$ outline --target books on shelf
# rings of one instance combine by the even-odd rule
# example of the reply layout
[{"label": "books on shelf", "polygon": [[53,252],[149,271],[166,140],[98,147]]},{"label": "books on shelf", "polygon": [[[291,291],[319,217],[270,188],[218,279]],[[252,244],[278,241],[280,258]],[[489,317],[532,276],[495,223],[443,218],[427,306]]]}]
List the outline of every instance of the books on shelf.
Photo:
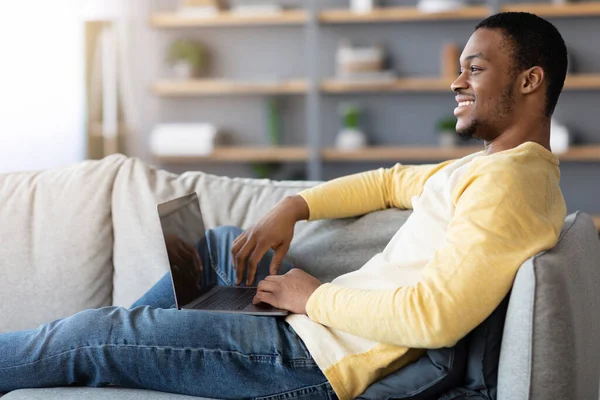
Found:
[{"label": "books on shelf", "polygon": [[221,10],[221,2],[218,0],[182,0],[180,5],[176,12],[177,16],[185,18],[210,18],[215,16],[219,14]]},{"label": "books on shelf", "polygon": [[267,14],[274,14],[281,13],[283,10],[282,6],[277,2],[272,0],[235,0],[231,2],[230,10],[234,14],[249,16],[259,16]]},{"label": "books on shelf", "polygon": [[214,125],[206,123],[166,123],[157,125],[151,133],[150,138],[150,148],[153,155],[158,156],[205,156],[211,154],[215,147],[217,136],[217,129]]}]

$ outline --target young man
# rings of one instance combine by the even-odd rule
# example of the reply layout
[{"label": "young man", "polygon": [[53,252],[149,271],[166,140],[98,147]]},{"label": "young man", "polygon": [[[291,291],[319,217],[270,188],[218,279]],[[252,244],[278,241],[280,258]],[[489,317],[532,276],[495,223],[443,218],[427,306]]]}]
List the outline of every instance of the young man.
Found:
[{"label": "young man", "polygon": [[[502,13],[480,22],[461,55],[461,74],[451,86],[456,95],[457,133],[485,140],[485,151],[437,165],[398,166],[336,179],[285,199],[245,233],[228,227],[211,231],[197,247],[205,268],[210,267],[222,285],[259,281],[255,300],[290,310],[293,314],[284,319],[204,313],[171,309],[173,301],[167,276],[129,310],[113,307],[85,311],[34,330],[0,335],[0,390],[74,384],[137,387],[218,398],[297,397],[350,399],[360,394],[373,382],[421,356],[421,349],[451,346],[489,316],[509,290],[520,264],[530,257],[555,245],[567,211],[559,186],[558,162],[549,147],[550,119],[563,86],[567,64],[566,47],[558,31],[550,23],[529,13]],[[390,207],[415,210],[381,254],[377,254],[359,270],[342,276],[327,285],[284,262],[297,220],[355,216]]]}]

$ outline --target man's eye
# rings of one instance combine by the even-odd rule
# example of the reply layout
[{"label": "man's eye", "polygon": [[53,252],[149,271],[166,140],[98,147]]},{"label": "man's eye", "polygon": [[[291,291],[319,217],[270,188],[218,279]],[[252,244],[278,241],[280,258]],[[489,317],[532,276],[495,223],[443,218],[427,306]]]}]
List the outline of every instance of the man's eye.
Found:
[{"label": "man's eye", "polygon": [[474,72],[481,71],[481,69],[477,67],[473,66],[470,67],[471,72]]}]

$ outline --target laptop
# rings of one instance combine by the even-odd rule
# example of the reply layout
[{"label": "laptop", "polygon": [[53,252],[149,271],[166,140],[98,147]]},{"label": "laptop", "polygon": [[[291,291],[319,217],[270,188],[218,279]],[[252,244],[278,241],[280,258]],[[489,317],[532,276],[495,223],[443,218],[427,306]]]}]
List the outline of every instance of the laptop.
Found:
[{"label": "laptop", "polygon": [[170,263],[171,278],[177,309],[269,316],[283,316],[288,315],[288,311],[279,309],[266,304],[253,305],[252,300],[256,293],[256,286],[250,287],[240,286],[236,287],[216,286],[217,279],[216,272],[208,265],[203,265],[202,258],[196,248],[197,244],[205,237],[205,225],[203,221],[198,197],[196,193],[192,193],[157,206],[164,242],[164,250]]}]

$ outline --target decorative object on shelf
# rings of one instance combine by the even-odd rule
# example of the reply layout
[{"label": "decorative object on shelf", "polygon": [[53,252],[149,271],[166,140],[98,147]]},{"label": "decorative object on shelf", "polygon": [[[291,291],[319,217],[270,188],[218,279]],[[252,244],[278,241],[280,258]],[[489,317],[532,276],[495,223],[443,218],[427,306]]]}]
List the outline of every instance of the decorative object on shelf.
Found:
[{"label": "decorative object on shelf", "polygon": [[385,53],[382,46],[359,47],[353,47],[351,42],[346,39],[340,42],[336,54],[336,79],[342,80],[378,82],[383,81],[392,81],[396,79],[395,72],[390,70],[384,70],[385,57]]},{"label": "decorative object on shelf", "polygon": [[456,125],[457,121],[456,117],[452,116],[447,116],[439,119],[436,125],[436,131],[438,135],[438,143],[440,147],[445,148],[452,148],[457,146],[458,140],[458,136],[456,132]]},{"label": "decorative object on shelf", "polygon": [[367,144],[367,138],[364,132],[359,127],[359,122],[360,110],[358,106],[354,104],[342,104],[339,109],[342,119],[342,129],[337,135],[335,143],[335,147],[340,150],[356,150],[365,147]]},{"label": "decorative object on shelf", "polygon": [[258,16],[268,14],[274,14],[279,13],[283,11],[283,9],[279,2],[274,0],[230,0],[230,9],[232,13],[246,15],[256,15]]},{"label": "decorative object on shelf", "polygon": [[350,0],[350,7],[353,12],[358,13],[367,13],[372,12],[376,5],[374,0]]},{"label": "decorative object on shelf", "polygon": [[206,51],[203,45],[197,41],[180,39],[175,41],[169,46],[167,60],[171,64],[173,73],[177,79],[186,80],[198,77],[203,71],[206,65]]},{"label": "decorative object on shelf", "polygon": [[442,48],[441,61],[441,76],[445,78],[455,80],[459,74],[460,70],[460,51],[458,45],[455,43],[445,43]]},{"label": "decorative object on shelf", "polygon": [[184,17],[195,18],[208,18],[213,17],[219,14],[222,8],[221,0],[181,0],[180,5],[177,11],[178,16]]},{"label": "decorative object on shelf", "polygon": [[427,13],[440,13],[454,11],[458,10],[466,6],[464,0],[419,0],[418,5],[419,11]]},{"label": "decorative object on shelf", "polygon": [[[266,99],[266,104],[267,142],[272,147],[276,147],[280,146],[282,141],[280,103],[276,97],[270,97]],[[271,178],[273,174],[280,170],[282,166],[282,163],[268,162],[266,163],[255,163],[251,164],[251,168],[255,176],[260,179]]]},{"label": "decorative object on shelf", "polygon": [[157,125],[150,134],[150,149],[152,154],[156,156],[203,156],[210,155],[214,149],[216,144],[218,133],[217,129],[214,125],[207,123],[169,123]]},{"label": "decorative object on shelf", "polygon": [[571,141],[571,136],[567,127],[561,124],[554,118],[551,121],[551,128],[550,143],[551,149],[554,154],[562,154],[568,152]]}]

